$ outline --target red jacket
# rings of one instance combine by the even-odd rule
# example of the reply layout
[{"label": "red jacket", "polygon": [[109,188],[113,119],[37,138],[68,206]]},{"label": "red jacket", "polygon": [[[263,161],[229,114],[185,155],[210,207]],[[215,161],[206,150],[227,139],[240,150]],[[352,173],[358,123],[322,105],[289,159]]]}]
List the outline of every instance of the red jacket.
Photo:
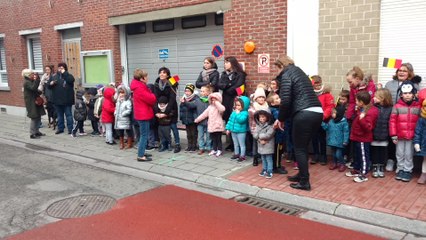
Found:
[{"label": "red jacket", "polygon": [[324,93],[318,96],[318,98],[321,103],[321,104],[323,111],[323,121],[327,122],[330,120],[332,113],[334,106],[335,108],[334,102],[334,98],[332,94],[328,92],[324,92]]},{"label": "red jacket", "polygon": [[350,140],[360,142],[372,142],[373,140],[373,130],[374,130],[379,113],[378,109],[374,106],[372,106],[368,111],[364,117],[364,118],[360,119],[360,117],[361,111],[356,111],[356,116],[352,123],[351,129]]},{"label": "red jacket", "polygon": [[419,102],[413,101],[411,105],[407,105],[402,99],[399,99],[397,103],[394,106],[390,117],[389,128],[389,134],[391,137],[396,136],[400,139],[407,140],[412,140],[414,137],[416,125],[417,121],[419,117],[421,106]]},{"label": "red jacket", "polygon": [[135,120],[150,120],[154,117],[154,113],[153,108],[157,100],[155,96],[147,86],[145,83],[135,79],[133,79],[130,88],[133,93],[133,106],[134,116]]},{"label": "red jacket", "polygon": [[355,88],[351,88],[350,91],[349,104],[347,108],[346,115],[347,120],[350,121],[355,117],[356,96],[357,93],[361,91],[368,91],[371,97],[371,103],[375,103],[373,99],[376,89],[374,82],[371,80],[368,84],[367,86],[362,86]]},{"label": "red jacket", "polygon": [[108,87],[107,86],[104,90],[103,97],[104,95],[104,100],[102,105],[102,109],[101,118],[102,123],[114,123],[114,119],[115,119],[114,115],[115,107],[115,103],[113,97],[115,93],[115,89]]}]

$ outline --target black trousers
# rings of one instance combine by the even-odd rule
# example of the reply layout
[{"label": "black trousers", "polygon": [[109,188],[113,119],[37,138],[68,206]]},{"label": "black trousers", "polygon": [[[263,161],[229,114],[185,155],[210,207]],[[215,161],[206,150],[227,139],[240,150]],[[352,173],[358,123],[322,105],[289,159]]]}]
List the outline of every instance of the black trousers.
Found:
[{"label": "black trousers", "polygon": [[318,130],[321,125],[323,114],[315,112],[307,111],[298,111],[293,117],[292,135],[294,147],[295,157],[298,164],[299,170],[299,178],[309,180],[308,157],[308,146],[313,136]]},{"label": "black trousers", "polygon": [[387,146],[371,146],[370,148],[371,158],[372,164],[386,164],[388,153],[388,151]]},{"label": "black trousers", "polygon": [[222,152],[222,142],[221,138],[222,136],[222,132],[211,132],[210,135],[212,141],[213,149],[211,150],[218,151],[216,150],[221,150]]},{"label": "black trousers", "polygon": [[274,147],[273,162],[273,170],[275,170],[281,168],[282,168],[281,159],[281,157],[284,152],[284,144],[282,143],[275,143]]},{"label": "black trousers", "polygon": [[188,142],[188,147],[192,148],[196,148],[197,146],[197,126],[194,122],[193,124],[190,124],[186,125],[186,130]]}]

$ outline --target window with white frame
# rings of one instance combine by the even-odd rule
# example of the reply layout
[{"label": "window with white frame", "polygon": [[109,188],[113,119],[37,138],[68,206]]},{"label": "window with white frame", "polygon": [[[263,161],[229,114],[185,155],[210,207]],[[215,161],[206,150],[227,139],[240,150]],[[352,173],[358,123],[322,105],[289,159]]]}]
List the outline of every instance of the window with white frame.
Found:
[{"label": "window with white frame", "polygon": [[0,35],[0,87],[6,87],[8,86],[8,82],[6,66],[6,57],[4,43],[4,37],[1,37]]},{"label": "window with white frame", "polygon": [[42,57],[41,42],[40,37],[37,33],[37,35],[28,35],[27,38],[28,59],[29,64],[29,68],[37,72],[43,73],[43,69]]}]

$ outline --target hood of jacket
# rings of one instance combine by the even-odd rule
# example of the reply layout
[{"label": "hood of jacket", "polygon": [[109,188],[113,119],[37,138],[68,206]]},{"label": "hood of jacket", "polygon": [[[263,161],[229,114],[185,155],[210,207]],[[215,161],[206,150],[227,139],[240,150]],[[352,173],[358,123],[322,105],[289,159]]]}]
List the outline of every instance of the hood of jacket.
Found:
[{"label": "hood of jacket", "polygon": [[83,100],[83,95],[84,97],[85,91],[83,90],[78,90],[76,93],[76,99]]},{"label": "hood of jacket", "polygon": [[120,90],[124,90],[125,94],[125,100],[128,100],[130,97],[130,89],[128,88],[124,85],[120,85],[118,86],[116,91],[117,95],[117,97],[120,92]]},{"label": "hood of jacket", "polygon": [[104,90],[103,95],[105,99],[108,99],[112,101],[113,99],[113,97],[115,93],[115,89],[114,89],[110,87],[106,87]]},{"label": "hood of jacket", "polygon": [[268,116],[266,117],[268,118],[267,123],[268,125],[272,125],[274,121],[274,119],[272,115],[269,110],[258,110],[260,111],[256,111],[254,115],[254,118],[257,124],[261,124],[259,120],[259,116],[262,115]]},{"label": "hood of jacket", "polygon": [[208,98],[210,105],[211,103],[211,98],[213,97],[217,99],[221,104],[222,102],[222,95],[218,92],[213,92],[215,93],[211,93]]},{"label": "hood of jacket", "polygon": [[239,99],[242,103],[243,107],[243,111],[248,111],[248,110],[250,106],[250,99],[248,97],[244,96],[240,96]]}]

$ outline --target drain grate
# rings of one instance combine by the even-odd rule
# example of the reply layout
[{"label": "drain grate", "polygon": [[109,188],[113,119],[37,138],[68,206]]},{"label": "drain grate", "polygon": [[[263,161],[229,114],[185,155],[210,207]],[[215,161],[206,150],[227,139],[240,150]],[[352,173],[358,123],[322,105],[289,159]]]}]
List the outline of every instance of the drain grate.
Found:
[{"label": "drain grate", "polygon": [[297,208],[278,203],[258,198],[247,196],[238,196],[234,198],[235,201],[249,205],[251,205],[257,207],[262,208],[280,213],[288,215],[296,215],[303,211],[302,210]]},{"label": "drain grate", "polygon": [[116,204],[116,200],[111,197],[103,195],[82,195],[61,200],[54,203],[49,206],[46,211],[49,216],[62,219],[69,218],[73,218],[84,217],[104,212],[112,208]]}]

